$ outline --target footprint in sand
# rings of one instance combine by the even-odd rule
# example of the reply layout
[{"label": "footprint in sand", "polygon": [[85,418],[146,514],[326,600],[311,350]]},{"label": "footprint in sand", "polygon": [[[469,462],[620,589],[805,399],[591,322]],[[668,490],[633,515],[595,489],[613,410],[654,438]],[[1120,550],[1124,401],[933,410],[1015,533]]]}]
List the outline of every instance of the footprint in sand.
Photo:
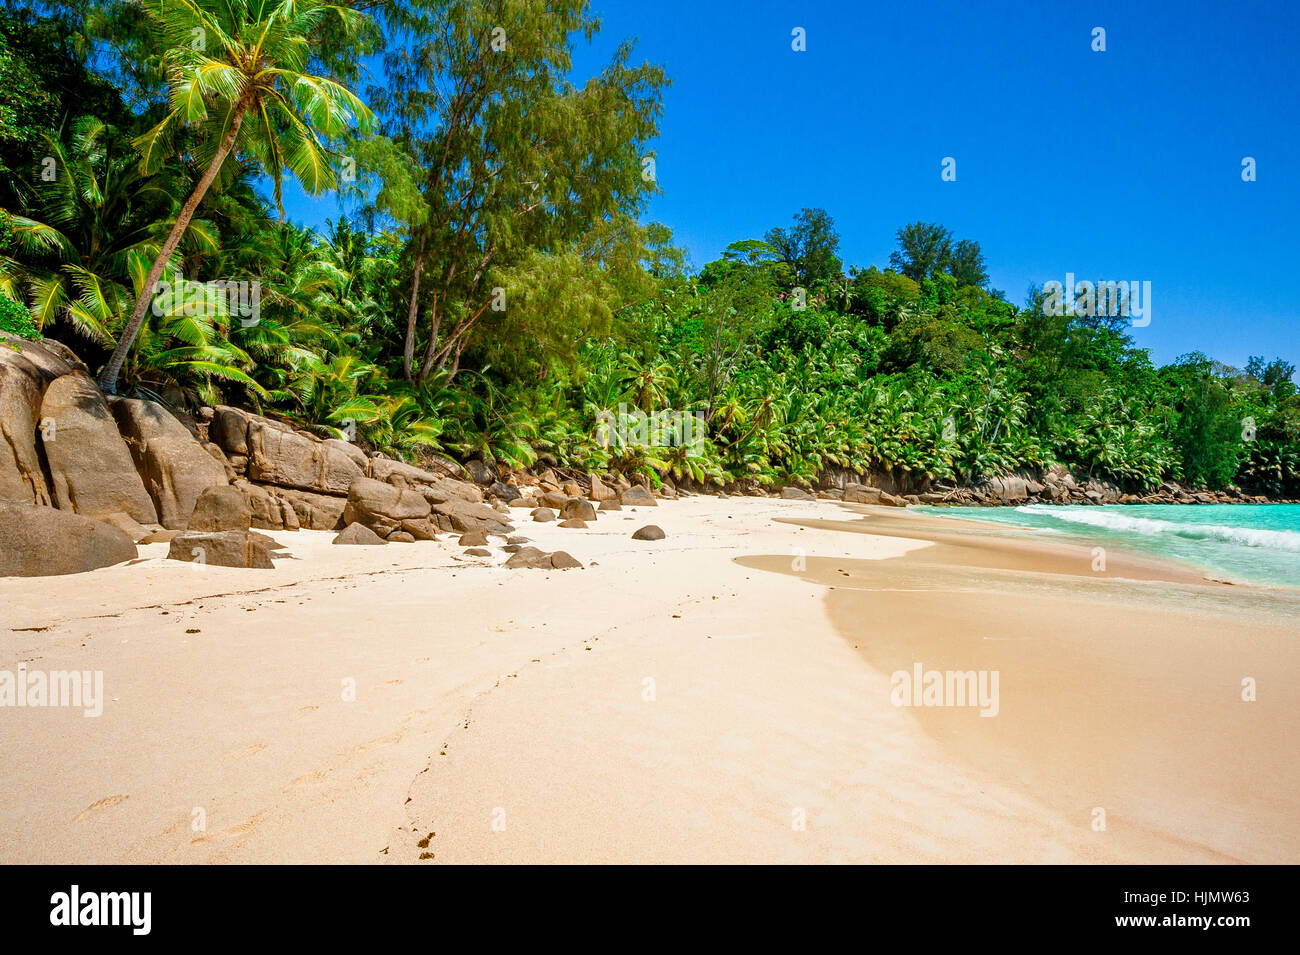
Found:
[{"label": "footprint in sand", "polygon": [[245,758],[265,749],[266,744],[257,743],[249,746],[242,750],[228,754],[223,757],[223,762],[229,762],[238,759]]},{"label": "footprint in sand", "polygon": [[281,792],[286,792],[292,789],[320,780],[326,775],[324,771],[315,771],[299,777],[292,781],[283,788]]},{"label": "footprint in sand", "polygon": [[371,689],[379,689],[384,687],[398,685],[404,682],[400,679],[395,679],[376,685]]},{"label": "footprint in sand", "polygon": [[201,836],[190,841],[192,846],[205,845],[217,839],[229,839],[244,835],[256,828],[269,811],[263,811],[258,813],[253,817],[234,827],[206,836]]},{"label": "footprint in sand", "polygon": [[113,795],[96,801],[84,810],[74,817],[73,822],[78,822],[97,811],[114,806],[124,801],[128,798],[126,795]]},{"label": "footprint in sand", "polygon": [[382,746],[386,746],[393,745],[401,741],[404,734],[399,732],[388,736],[372,740],[352,748],[349,752],[354,753],[364,752]]},{"label": "footprint in sand", "polygon": [[319,707],[312,705],[302,707],[295,711],[294,716],[296,718],[301,718],[312,712],[316,711]]}]

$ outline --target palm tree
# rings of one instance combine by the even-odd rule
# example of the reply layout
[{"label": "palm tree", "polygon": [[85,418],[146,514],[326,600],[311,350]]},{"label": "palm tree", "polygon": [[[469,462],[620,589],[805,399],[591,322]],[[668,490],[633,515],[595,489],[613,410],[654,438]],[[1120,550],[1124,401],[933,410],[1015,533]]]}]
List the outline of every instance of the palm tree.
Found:
[{"label": "palm tree", "polygon": [[99,381],[104,391],[113,393],[122,366],[142,323],[155,288],[197,208],[220,171],[227,156],[241,150],[251,154],[274,183],[276,202],[280,200],[283,170],[286,166],[310,193],[333,186],[335,177],[318,132],[335,139],[351,125],[367,126],[372,114],[353,93],[331,79],[306,73],[312,54],[311,39],[329,17],[338,16],[347,32],[354,33],[364,17],[352,9],[311,0],[141,0],[164,53],[162,63],[170,81],[170,112],[155,126],[135,140],[144,173],[159,169],[176,134],[185,126],[200,127],[195,157],[208,162],[154,261],[131,316]]},{"label": "palm tree", "polygon": [[[167,192],[172,183],[170,168],[152,179],[140,176],[125,136],[95,117],[81,116],[70,122],[66,144],[62,136],[45,136],[45,149],[56,162],[58,173],[50,183],[42,183],[35,194],[32,213],[40,219],[14,214],[5,216],[16,248],[23,253],[24,263],[0,255],[0,287],[16,300],[28,299],[36,328],[43,329],[63,317],[82,335],[101,344],[113,342],[113,323],[127,307],[134,272],[157,250],[154,231],[157,220],[173,211]],[[194,225],[201,230],[204,224],[195,219]]]},{"label": "palm tree", "polygon": [[621,383],[628,392],[635,406],[643,411],[650,412],[666,407],[670,390],[677,385],[673,367],[669,362],[641,361],[629,353],[623,356],[624,366],[621,373]]}]

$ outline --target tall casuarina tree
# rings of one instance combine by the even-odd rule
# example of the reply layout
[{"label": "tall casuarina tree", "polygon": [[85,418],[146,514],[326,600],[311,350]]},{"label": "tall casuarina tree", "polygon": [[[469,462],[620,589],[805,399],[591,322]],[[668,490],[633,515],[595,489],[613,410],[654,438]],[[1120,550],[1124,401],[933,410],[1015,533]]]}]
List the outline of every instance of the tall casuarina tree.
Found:
[{"label": "tall casuarina tree", "polygon": [[508,270],[525,263],[532,250],[556,254],[603,223],[638,215],[657,186],[649,144],[657,135],[666,78],[660,66],[632,63],[632,44],[620,43],[607,67],[578,87],[571,80],[573,43],[580,37],[590,43],[600,26],[585,0],[417,0],[376,10],[394,33],[409,33],[418,41],[388,51],[385,84],[370,95],[382,119],[384,136],[409,159],[421,200],[392,211],[409,231],[410,275],[403,367],[406,378],[422,384],[443,369],[454,375],[462,352],[496,302],[491,286]]},{"label": "tall casuarina tree", "polygon": [[155,288],[203,198],[231,153],[251,155],[273,182],[277,204],[285,168],[312,194],[332,187],[337,180],[322,139],[335,139],[355,125],[368,126],[372,114],[354,93],[336,81],[310,73],[314,38],[327,27],[357,32],[365,18],[351,9],[314,0],[142,0],[168,77],[170,110],[163,119],[135,141],[144,173],[153,173],[162,165],[179,133],[187,127],[194,132],[192,155],[204,171],[176,219],[139,292],[134,309],[100,378],[101,389],[114,394],[122,366],[148,310]]}]

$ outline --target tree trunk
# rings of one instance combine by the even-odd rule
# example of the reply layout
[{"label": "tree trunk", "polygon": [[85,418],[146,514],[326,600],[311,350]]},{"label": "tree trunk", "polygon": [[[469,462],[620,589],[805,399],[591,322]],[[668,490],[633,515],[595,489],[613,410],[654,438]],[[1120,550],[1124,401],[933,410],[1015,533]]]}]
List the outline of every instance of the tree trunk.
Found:
[{"label": "tree trunk", "polygon": [[112,355],[100,375],[99,384],[102,391],[110,395],[116,393],[118,376],[155,294],[155,288],[172,254],[178,245],[199,205],[235,142],[247,109],[242,103],[237,108],[231,124],[211,162],[183,207],[150,271],[136,303],[132,316],[124,330]]},{"label": "tree trunk", "polygon": [[424,242],[421,238],[419,250],[415,258],[406,336],[403,359],[403,367],[404,375],[407,381],[413,381],[413,362],[416,340],[418,313],[418,300],[424,257]]}]

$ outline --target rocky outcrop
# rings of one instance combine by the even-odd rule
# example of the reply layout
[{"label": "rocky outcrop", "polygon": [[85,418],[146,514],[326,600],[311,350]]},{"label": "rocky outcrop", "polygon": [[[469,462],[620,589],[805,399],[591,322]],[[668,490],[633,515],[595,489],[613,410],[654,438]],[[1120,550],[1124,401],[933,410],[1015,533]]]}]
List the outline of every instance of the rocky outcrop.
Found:
[{"label": "rocky outcrop", "polygon": [[402,530],[403,521],[428,519],[432,511],[429,503],[420,493],[370,478],[356,477],[349,488],[343,515],[344,524],[358,523],[369,528],[381,537],[386,538]]},{"label": "rocky outcrop", "polygon": [[52,506],[54,502],[44,471],[36,435],[40,427],[42,401],[48,385],[57,378],[73,373],[71,365],[49,349],[39,344],[0,333],[0,500],[47,506]]},{"label": "rocky outcrop", "polygon": [[250,531],[252,511],[244,494],[240,489],[227,485],[207,489],[198,498],[185,531],[171,539],[168,558],[220,566],[243,568],[273,569],[270,550],[274,543],[272,539]]},{"label": "rocky outcrop", "polygon": [[155,506],[159,523],[170,529],[185,528],[199,495],[209,488],[228,485],[226,469],[173,414],[156,402],[115,397],[110,405],[119,430],[132,454],[136,467]]},{"label": "rocky outcrop", "polygon": [[653,541],[665,539],[666,535],[664,531],[657,525],[647,525],[640,528],[632,534],[632,539],[642,541]]},{"label": "rocky outcrop", "polygon": [[802,488],[790,486],[781,488],[780,497],[787,500],[799,500],[806,501],[815,499],[813,495],[808,491]]},{"label": "rocky outcrop", "polygon": [[252,481],[323,494],[346,495],[354,479],[368,475],[368,460],[360,449],[347,442],[334,439],[322,439],[294,429],[285,423],[227,406],[220,406],[215,409],[210,431],[211,438],[225,453],[235,469]]},{"label": "rocky outcrop", "polygon": [[1009,504],[1023,502],[1029,497],[1026,480],[1020,476],[1012,476],[988,478],[980,488],[986,496],[991,496]]},{"label": "rocky outcrop", "polygon": [[432,505],[457,501],[472,504],[482,503],[483,495],[480,489],[473,485],[466,482],[443,478],[432,484],[425,484],[413,485]]},{"label": "rocky outcrop", "polygon": [[251,512],[251,526],[256,528],[278,530],[298,530],[301,525],[297,514],[291,504],[279,497],[274,491],[280,489],[269,489],[260,485],[255,485],[242,478],[237,478],[232,486],[243,494]]},{"label": "rocky outcrop", "polygon": [[851,483],[846,486],[843,491],[843,500],[847,503],[878,504],[883,493],[881,489],[861,484]]},{"label": "rocky outcrop", "polygon": [[103,396],[94,382],[82,371],[56,378],[46,389],[41,408],[43,449],[49,469],[54,499],[59,508],[93,518],[122,511],[141,524],[158,523],[157,511],[136,468],[134,461]]},{"label": "rocky outcrop", "polygon": [[432,504],[430,519],[440,528],[445,531],[454,531],[462,533],[477,531],[487,533],[508,534],[512,532],[513,528],[501,513],[486,504],[468,502],[454,497],[441,503]]},{"label": "rocky outcrop", "polygon": [[299,527],[314,530],[335,530],[344,526],[343,515],[347,498],[324,495],[293,489],[275,489],[274,494],[289,509],[285,514],[286,522],[285,529],[291,530],[289,512]]},{"label": "rocky outcrop", "polygon": [[20,576],[25,577],[50,576],[79,573],[131,560],[138,556],[136,545],[126,533],[116,527],[64,510],[29,504],[0,502],[0,577]]}]

